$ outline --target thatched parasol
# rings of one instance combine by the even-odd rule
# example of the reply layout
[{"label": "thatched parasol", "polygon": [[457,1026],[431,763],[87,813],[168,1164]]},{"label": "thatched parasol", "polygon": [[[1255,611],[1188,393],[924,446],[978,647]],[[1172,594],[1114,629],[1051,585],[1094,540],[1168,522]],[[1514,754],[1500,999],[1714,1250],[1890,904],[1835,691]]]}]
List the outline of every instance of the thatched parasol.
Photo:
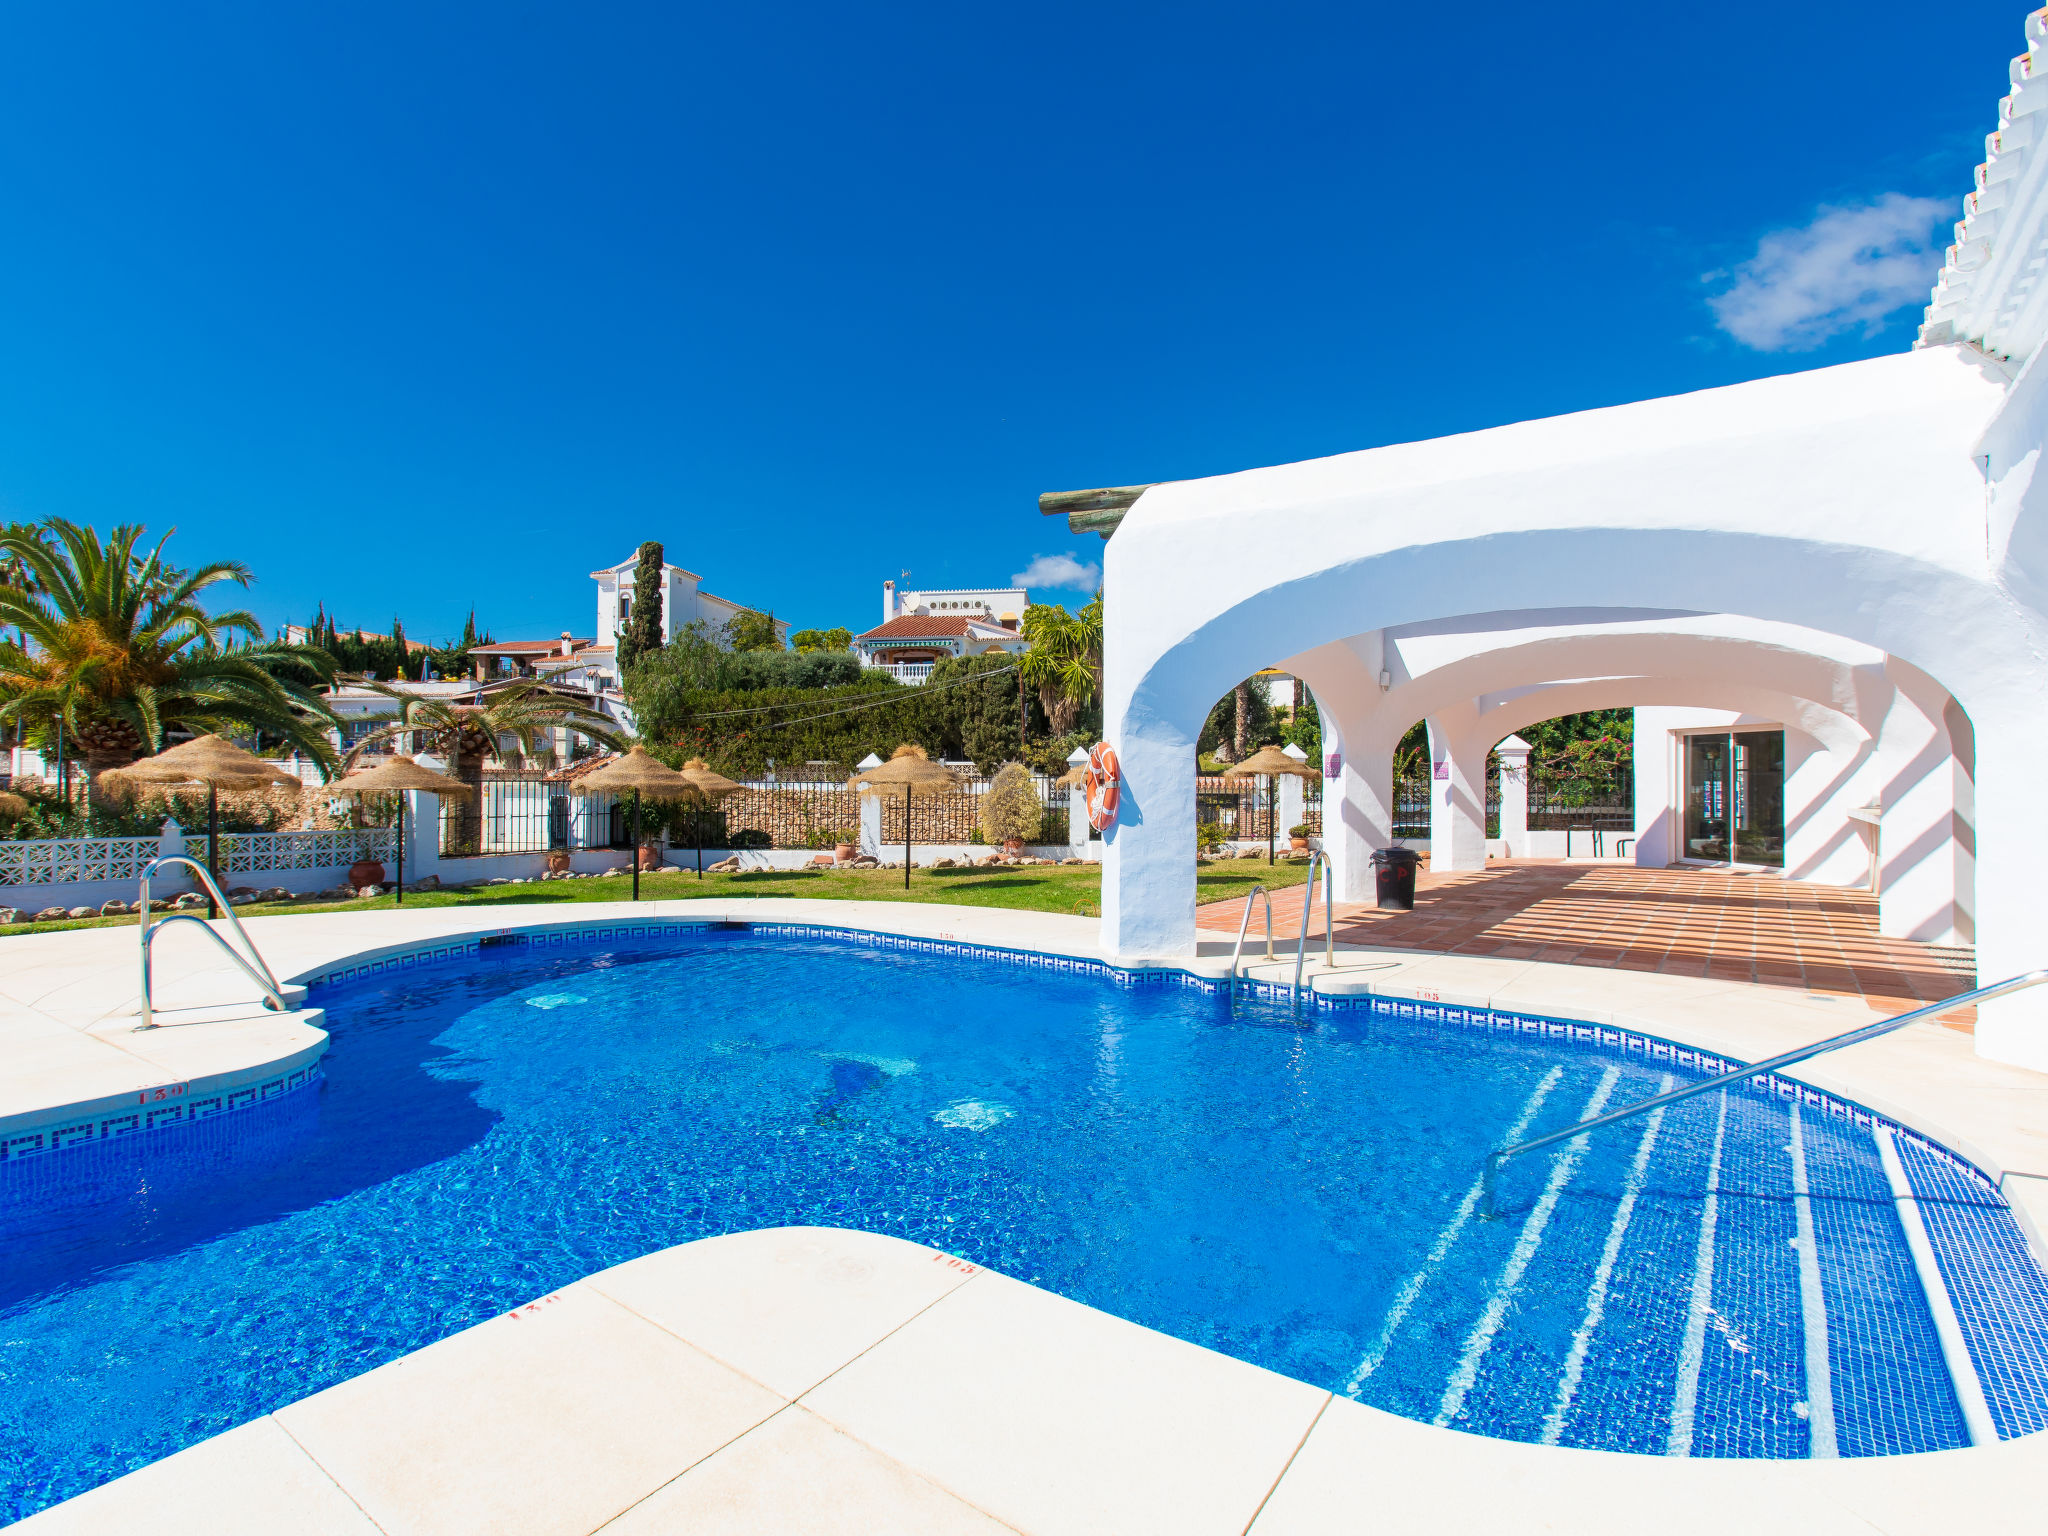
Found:
[{"label": "thatched parasol", "polygon": [[29,812],[29,803],[24,797],[8,792],[0,792],[0,822],[10,822],[18,820]]},{"label": "thatched parasol", "polygon": [[913,792],[918,789],[945,790],[958,788],[958,779],[951,770],[930,762],[924,748],[907,742],[897,747],[889,762],[852,778],[847,787],[867,791],[903,790],[905,803],[905,888],[910,887],[911,849],[910,805]]},{"label": "thatched parasol", "polygon": [[687,776],[649,756],[644,747],[636,744],[623,756],[577,779],[571,786],[572,792],[582,795],[633,793],[631,836],[632,900],[639,899],[641,807],[643,796],[667,800],[687,800],[697,791]]},{"label": "thatched parasol", "polygon": [[1277,777],[1281,775],[1294,775],[1306,778],[1314,776],[1306,763],[1291,757],[1281,748],[1268,746],[1231,767],[1232,776],[1265,774],[1268,778],[1269,865],[1276,863]]},{"label": "thatched parasol", "polygon": [[697,812],[692,815],[698,878],[703,878],[701,809],[706,804],[741,790],[743,786],[711,769],[703,759],[695,758],[686,761],[682,773],[696,789]]},{"label": "thatched parasol", "polygon": [[[394,755],[375,768],[331,782],[326,788],[330,794],[360,795],[418,790],[441,796],[470,797],[474,791],[459,781],[426,768],[407,756]],[[397,818],[396,903],[402,905],[405,867],[405,806],[401,800]]]},{"label": "thatched parasol", "polygon": [[[204,784],[208,792],[208,872],[218,885],[218,793],[220,789],[239,790],[262,788],[274,784],[298,785],[300,780],[218,735],[209,733],[102,775],[101,784],[129,794],[142,787]],[[208,894],[209,919],[219,914],[211,889]]]}]

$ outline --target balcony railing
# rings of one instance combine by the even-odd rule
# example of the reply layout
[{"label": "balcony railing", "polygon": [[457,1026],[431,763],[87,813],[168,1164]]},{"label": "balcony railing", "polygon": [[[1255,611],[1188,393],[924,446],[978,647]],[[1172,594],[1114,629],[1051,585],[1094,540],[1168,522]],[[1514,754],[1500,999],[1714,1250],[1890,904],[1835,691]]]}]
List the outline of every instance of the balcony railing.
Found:
[{"label": "balcony railing", "polygon": [[935,663],[877,663],[876,669],[886,672],[902,684],[919,685],[928,681]]}]

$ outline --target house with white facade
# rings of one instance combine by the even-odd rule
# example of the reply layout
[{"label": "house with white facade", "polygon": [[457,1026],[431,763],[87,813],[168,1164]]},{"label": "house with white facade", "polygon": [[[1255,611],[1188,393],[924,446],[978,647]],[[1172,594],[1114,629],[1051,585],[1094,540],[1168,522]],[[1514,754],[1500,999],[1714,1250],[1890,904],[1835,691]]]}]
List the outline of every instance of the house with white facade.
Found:
[{"label": "house with white facade", "polygon": [[[1048,495],[1040,505],[1106,538],[1105,734],[1123,765],[1121,816],[1105,839],[1103,947],[1123,957],[1194,953],[1195,742],[1212,702],[1262,663],[1303,679],[1322,711],[1325,839],[1340,900],[1371,899],[1373,853],[1395,842],[1392,754],[1410,726],[1426,721],[1431,757],[1430,856],[1436,870],[1475,869],[1486,860],[1486,757],[1535,721],[1596,709],[1637,710],[1635,862],[1779,871],[1790,880],[1875,889],[1883,934],[1974,947],[1979,977],[1991,982],[2048,964],[2038,912],[2048,838],[2039,785],[2048,747],[2048,479],[2034,486],[2048,442],[2048,295],[2035,253],[2048,241],[2047,74],[2020,58],[1913,351],[1672,397],[1196,480]],[[1973,1040],[1980,1055],[2048,1069],[2048,998],[2028,992],[1983,1007]],[[2048,13],[2035,14],[2028,38],[2048,43]]]},{"label": "house with white facade", "polygon": [[[663,621],[661,638],[665,644],[679,627],[696,620],[718,630],[743,612],[762,611],[703,590],[700,575],[665,561],[662,568]],[[638,561],[637,553],[611,567],[590,572],[597,585],[596,645],[608,658],[614,654],[616,642],[631,615]],[[779,619],[774,623],[778,640],[785,645],[791,625]],[[611,662],[614,686],[616,682],[616,664]]]},{"label": "house with white facade", "polygon": [[933,666],[945,659],[997,652],[1019,654],[1029,648],[1020,631],[1027,593],[1021,588],[898,590],[895,581],[883,582],[881,625],[855,636],[850,645],[865,666],[885,669],[900,681],[915,684],[928,680]]}]

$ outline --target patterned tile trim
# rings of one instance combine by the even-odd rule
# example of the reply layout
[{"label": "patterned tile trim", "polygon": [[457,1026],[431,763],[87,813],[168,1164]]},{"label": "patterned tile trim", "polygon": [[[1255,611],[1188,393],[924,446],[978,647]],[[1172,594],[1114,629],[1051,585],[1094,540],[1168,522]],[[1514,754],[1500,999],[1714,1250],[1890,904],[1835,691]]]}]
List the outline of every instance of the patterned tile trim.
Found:
[{"label": "patterned tile trim", "polygon": [[[568,947],[631,939],[674,940],[714,931],[773,937],[830,939],[895,950],[957,957],[1100,977],[1122,987],[1177,986],[1220,997],[1231,992],[1231,983],[1171,967],[1125,968],[1105,962],[1000,946],[881,933],[838,925],[772,921],[653,918],[563,924],[460,936],[294,978],[313,988],[474,956],[487,948],[527,946]],[[1617,1027],[1474,1006],[1372,996],[1334,997],[1309,991],[1304,1005],[1320,1012],[1364,1012],[1446,1025],[1536,1035],[1566,1046],[1712,1073],[1734,1071],[1744,1063],[1703,1050]],[[1746,1079],[1740,1090],[1801,1103],[1805,1108],[1869,1129],[1882,1126],[1974,1182],[2002,1206],[2004,1199],[1995,1180],[1957,1153],[1854,1102],[1773,1073]],[[1239,991],[1270,1001],[1290,998],[1288,986],[1263,982],[1240,982]]]},{"label": "patterned tile trim", "polygon": [[137,1093],[135,1107],[103,1112],[95,1116],[0,1137],[0,1164],[116,1139],[151,1130],[215,1118],[318,1083],[322,1076],[316,1061],[262,1081],[227,1090],[189,1091],[187,1084],[173,1084]]}]

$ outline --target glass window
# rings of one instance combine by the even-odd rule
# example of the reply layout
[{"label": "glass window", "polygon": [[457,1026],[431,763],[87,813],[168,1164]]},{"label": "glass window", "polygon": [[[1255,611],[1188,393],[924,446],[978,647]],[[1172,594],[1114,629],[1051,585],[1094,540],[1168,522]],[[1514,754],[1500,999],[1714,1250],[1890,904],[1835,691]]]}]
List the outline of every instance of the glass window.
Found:
[{"label": "glass window", "polygon": [[1684,859],[1713,862],[1728,862],[1783,867],[1784,777],[1784,735],[1780,730],[1692,735],[1686,738],[1686,785],[1684,803]]}]

